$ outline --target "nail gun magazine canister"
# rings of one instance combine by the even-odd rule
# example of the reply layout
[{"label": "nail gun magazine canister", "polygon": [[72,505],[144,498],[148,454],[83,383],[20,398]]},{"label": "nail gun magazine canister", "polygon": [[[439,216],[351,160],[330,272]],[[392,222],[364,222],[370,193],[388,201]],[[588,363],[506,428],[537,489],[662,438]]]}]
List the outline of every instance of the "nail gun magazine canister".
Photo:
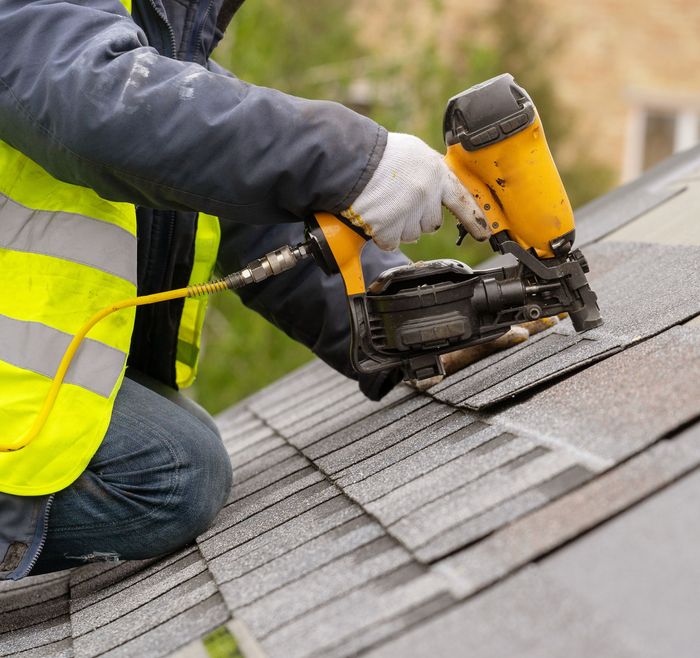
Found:
[{"label": "nail gun magazine canister", "polygon": [[547,143],[539,116],[532,100],[524,89],[518,85],[511,74],[503,74],[470,88],[449,100],[444,121],[444,134],[447,147],[446,162],[472,194],[482,209],[494,235],[504,231],[524,249],[534,249],[539,258],[551,258],[565,244],[572,248],[575,227],[572,208]]}]

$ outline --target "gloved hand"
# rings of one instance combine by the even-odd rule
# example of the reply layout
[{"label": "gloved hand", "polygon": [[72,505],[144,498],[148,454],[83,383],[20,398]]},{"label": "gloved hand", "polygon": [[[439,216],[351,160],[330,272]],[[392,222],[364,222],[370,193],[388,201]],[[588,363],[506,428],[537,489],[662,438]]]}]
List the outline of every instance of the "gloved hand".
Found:
[{"label": "gloved hand", "polygon": [[416,242],[422,233],[435,232],[442,224],[442,205],[448,208],[471,235],[481,241],[489,238],[490,232],[482,212],[473,197],[449,168],[441,155],[415,136],[398,133],[389,133],[385,151],[372,177],[350,208],[340,214],[361,229],[384,250],[395,250],[401,242]]}]

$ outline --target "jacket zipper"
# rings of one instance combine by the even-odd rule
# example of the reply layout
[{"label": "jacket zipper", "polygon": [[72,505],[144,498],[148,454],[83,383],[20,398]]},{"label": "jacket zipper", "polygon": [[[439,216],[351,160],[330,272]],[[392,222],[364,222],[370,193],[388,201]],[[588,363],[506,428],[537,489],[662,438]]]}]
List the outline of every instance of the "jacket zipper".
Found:
[{"label": "jacket zipper", "polygon": [[41,520],[42,526],[41,538],[33,557],[29,564],[18,577],[22,578],[28,575],[34,567],[40,556],[46,541],[48,530],[48,521],[51,508],[54,500],[55,494],[51,494],[47,500],[42,521]]},{"label": "jacket zipper", "polygon": [[159,6],[157,5],[156,0],[149,0],[149,4],[153,9],[156,14],[161,20],[163,22],[169,33],[172,56],[173,59],[177,59],[177,49],[175,35],[174,31],[165,14],[161,10]]},{"label": "jacket zipper", "polygon": [[187,61],[194,61],[195,53],[201,48],[201,38],[206,17],[212,9],[213,4],[213,0],[209,0],[204,11],[201,10],[205,6],[201,1],[198,7],[193,32],[186,58]]}]

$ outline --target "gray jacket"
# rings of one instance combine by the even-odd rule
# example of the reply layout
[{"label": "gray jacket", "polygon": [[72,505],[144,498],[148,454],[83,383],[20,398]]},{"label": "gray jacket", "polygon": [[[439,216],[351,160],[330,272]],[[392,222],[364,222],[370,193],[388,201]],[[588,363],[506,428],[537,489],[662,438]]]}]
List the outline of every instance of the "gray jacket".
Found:
[{"label": "gray jacket", "polygon": [[[241,0],[135,0],[131,18],[118,0],[3,0],[0,4],[0,138],[39,163],[58,179],[95,189],[102,197],[151,209],[148,222],[165,210],[176,218],[201,211],[221,216],[224,232],[219,261],[223,269],[301,235],[299,221],[315,210],[338,212],[350,206],[373,173],[386,145],[386,131],[375,123],[336,103],[304,100],[242,82],[207,60]],[[327,279],[309,262],[305,267],[247,293],[243,300],[310,347],[333,366],[351,376],[347,357],[348,325],[340,279]],[[0,578],[21,578],[30,571],[44,542],[51,497],[23,498],[0,493]],[[370,245],[365,264],[369,276],[405,260],[401,256],[383,254]],[[379,397],[397,381],[392,376],[361,380],[361,388],[372,397]]]}]

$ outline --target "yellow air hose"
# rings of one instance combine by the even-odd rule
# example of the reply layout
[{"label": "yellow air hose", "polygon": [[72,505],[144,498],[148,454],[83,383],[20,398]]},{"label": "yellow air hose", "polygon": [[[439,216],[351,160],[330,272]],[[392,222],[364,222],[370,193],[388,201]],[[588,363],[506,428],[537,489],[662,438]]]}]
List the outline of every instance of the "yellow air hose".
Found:
[{"label": "yellow air hose", "polygon": [[76,333],[65,351],[42,406],[30,429],[21,437],[9,442],[0,442],[0,452],[8,452],[22,449],[35,439],[42,430],[52,410],[68,369],[84,338],[96,324],[113,313],[126,308],[151,304],[181,298],[207,295],[227,290],[240,288],[251,283],[257,283],[291,268],[300,260],[310,255],[305,245],[300,245],[295,248],[285,246],[249,264],[243,269],[219,280],[164,292],[124,299],[95,313]]}]

